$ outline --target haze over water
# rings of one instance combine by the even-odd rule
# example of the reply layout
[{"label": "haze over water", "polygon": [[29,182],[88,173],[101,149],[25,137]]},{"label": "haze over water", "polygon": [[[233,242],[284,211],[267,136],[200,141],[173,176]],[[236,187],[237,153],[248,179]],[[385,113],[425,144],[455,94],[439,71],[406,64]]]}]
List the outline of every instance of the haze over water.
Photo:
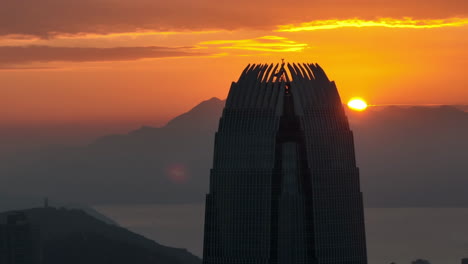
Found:
[{"label": "haze over water", "polygon": [[[432,264],[459,264],[461,259],[468,256],[468,230],[466,226],[468,222],[468,208],[365,208],[367,244],[368,250],[369,264],[385,264],[393,262],[400,264],[409,264],[413,260],[421,258],[430,260]],[[122,226],[165,245],[187,249],[196,255],[202,256],[203,238],[204,204],[166,205],[148,204],[146,205],[114,205],[110,206],[102,205],[93,207],[98,211],[115,220]]]}]

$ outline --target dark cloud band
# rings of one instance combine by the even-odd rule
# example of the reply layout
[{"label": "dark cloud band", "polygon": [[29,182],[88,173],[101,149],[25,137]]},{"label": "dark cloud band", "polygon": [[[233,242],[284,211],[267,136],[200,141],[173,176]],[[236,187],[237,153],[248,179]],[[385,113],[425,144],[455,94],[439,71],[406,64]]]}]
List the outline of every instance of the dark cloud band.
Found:
[{"label": "dark cloud band", "polygon": [[185,57],[192,56],[200,56],[208,54],[194,51],[189,47],[158,47],[154,46],[140,47],[126,47],[104,48],[69,47],[35,46],[0,46],[0,66],[16,65],[37,62],[50,62],[54,61],[77,62],[115,61],[125,61],[149,58]]},{"label": "dark cloud band", "polygon": [[140,30],[163,31],[209,30],[223,29],[228,30],[248,28],[263,29],[273,29],[278,25],[301,23],[309,21],[328,19],[344,19],[355,18],[372,19],[378,17],[394,17],[435,18],[464,17],[468,15],[468,1],[454,0],[358,0],[354,1],[344,0],[319,0],[315,1],[297,0],[291,0],[286,3],[280,0],[262,0],[254,1],[246,0],[230,1],[208,0],[173,0],[169,1],[149,0],[9,0],[3,0],[0,9],[0,36],[11,35],[30,35],[49,38],[59,34],[69,34],[92,33],[104,34],[109,33],[132,32]]}]

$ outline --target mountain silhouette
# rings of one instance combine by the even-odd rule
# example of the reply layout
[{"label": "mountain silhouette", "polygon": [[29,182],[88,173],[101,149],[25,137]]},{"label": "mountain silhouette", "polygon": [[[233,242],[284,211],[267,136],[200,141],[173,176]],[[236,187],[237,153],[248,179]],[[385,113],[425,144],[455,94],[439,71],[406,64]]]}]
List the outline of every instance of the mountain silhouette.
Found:
[{"label": "mountain silhouette", "polygon": [[[55,200],[71,201],[83,204],[128,203],[202,203],[209,185],[209,171],[212,165],[214,135],[225,101],[213,98],[198,105],[188,112],[175,118],[162,128],[144,127],[124,135],[111,135],[100,138],[87,146],[52,148],[0,161],[0,193],[21,196],[48,196]],[[357,162],[361,172],[361,184],[364,194],[366,206],[379,207],[434,206],[468,206],[468,196],[463,187],[468,185],[468,165],[466,165],[468,145],[468,113],[452,106],[430,107],[408,107],[390,106],[386,107],[371,107],[365,112],[347,111],[355,139]]]},{"label": "mountain silhouette", "polygon": [[[166,247],[144,237],[117,226],[103,222],[78,209],[59,209],[48,207],[50,208],[34,208],[21,211],[27,216],[29,223],[37,229],[40,239],[40,246],[42,253],[43,263],[52,264],[61,264],[65,263],[72,264],[99,264],[106,263],[125,264],[129,263],[150,264],[200,264],[201,260],[184,249]],[[11,212],[4,212],[0,217],[7,216]]]},{"label": "mountain silhouette", "polygon": [[468,114],[452,106],[428,107],[398,107],[392,106],[381,109],[374,109],[360,116],[359,113],[350,113],[352,127],[354,132],[358,163],[362,176],[361,181],[368,206],[464,206],[468,205],[468,196],[464,190],[468,183],[468,166],[466,162],[468,157]]}]

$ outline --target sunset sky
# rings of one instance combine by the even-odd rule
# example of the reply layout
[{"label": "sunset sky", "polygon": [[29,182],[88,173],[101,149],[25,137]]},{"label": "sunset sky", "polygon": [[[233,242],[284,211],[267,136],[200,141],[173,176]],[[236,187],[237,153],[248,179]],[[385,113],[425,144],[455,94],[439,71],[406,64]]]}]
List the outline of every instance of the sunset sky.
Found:
[{"label": "sunset sky", "polygon": [[0,127],[54,126],[62,124],[117,125],[130,128],[139,124],[161,125],[171,118],[212,97],[226,98],[231,81],[235,81],[248,63],[280,62],[282,57],[288,62],[318,62],[336,83],[344,101],[356,96],[363,97],[371,104],[468,104],[468,0],[323,0],[311,1],[245,0],[231,1],[209,0],[16,0],[2,0],[0,8]]}]

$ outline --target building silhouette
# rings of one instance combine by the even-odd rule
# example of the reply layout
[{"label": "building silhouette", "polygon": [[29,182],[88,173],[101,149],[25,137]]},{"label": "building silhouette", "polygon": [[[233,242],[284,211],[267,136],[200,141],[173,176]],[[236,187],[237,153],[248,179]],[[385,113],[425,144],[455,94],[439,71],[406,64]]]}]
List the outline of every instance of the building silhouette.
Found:
[{"label": "building silhouette", "polygon": [[419,259],[412,261],[411,264],[431,264],[428,260],[422,259]]},{"label": "building silhouette", "polygon": [[25,213],[19,212],[12,212],[7,215],[0,222],[0,264],[36,264],[41,262],[39,235],[39,230],[30,223]]},{"label": "building silhouette", "polygon": [[238,81],[232,84],[215,139],[214,159],[210,177],[210,186],[206,201],[204,244],[204,264],[294,264],[298,263],[329,264],[367,264],[362,195],[360,190],[359,173],[355,160],[353,137],[335,83],[329,80],[321,67],[316,64],[282,64],[272,65],[250,65],[245,68]]}]

